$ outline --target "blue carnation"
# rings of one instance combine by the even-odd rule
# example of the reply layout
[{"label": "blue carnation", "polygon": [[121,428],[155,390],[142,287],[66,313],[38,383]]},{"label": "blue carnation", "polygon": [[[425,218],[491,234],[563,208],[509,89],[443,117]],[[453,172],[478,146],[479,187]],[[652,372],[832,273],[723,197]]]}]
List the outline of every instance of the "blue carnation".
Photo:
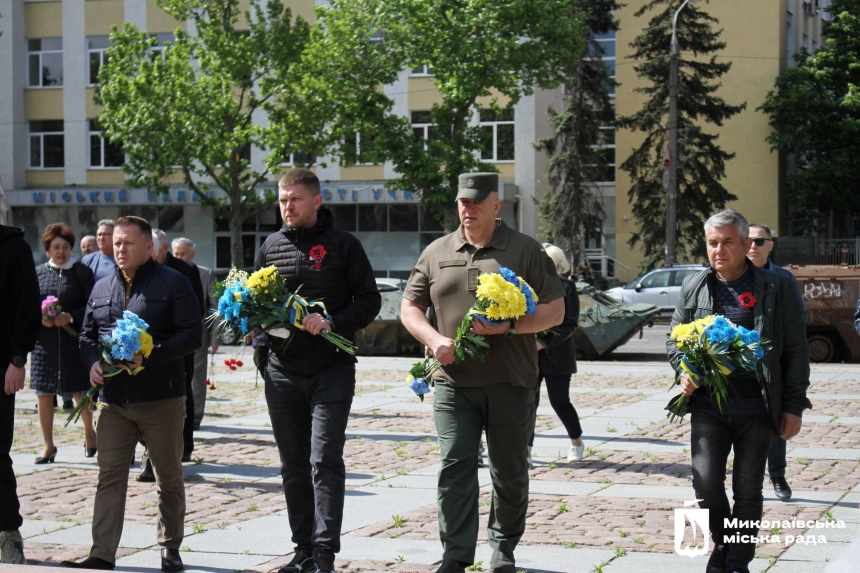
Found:
[{"label": "blue carnation", "polygon": [[738,330],[741,336],[741,340],[744,345],[750,345],[759,343],[761,338],[759,333],[755,330],[750,330],[743,327],[739,326]]},{"label": "blue carnation", "polygon": [[712,344],[724,343],[729,344],[733,342],[737,336],[738,332],[724,317],[717,317],[707,330],[707,337]]},{"label": "blue carnation", "polygon": [[523,284],[521,287],[521,290],[525,296],[526,300],[527,307],[526,312],[527,315],[533,314],[536,310],[536,304],[532,295],[532,292],[528,285]]},{"label": "blue carnation", "polygon": [[516,286],[520,286],[520,282],[515,272],[510,269],[506,267],[501,267],[499,270],[499,274],[508,282],[513,284]]},{"label": "blue carnation", "polygon": [[243,334],[247,334],[249,332],[248,317],[242,317],[240,321],[240,327]]},{"label": "blue carnation", "polygon": [[430,388],[424,379],[419,379],[413,378],[410,382],[409,386],[417,395],[421,396],[427,394],[431,392]]},{"label": "blue carnation", "polygon": [[764,350],[761,346],[757,345],[754,348],[754,353],[757,359],[758,359],[762,358],[764,354]]}]

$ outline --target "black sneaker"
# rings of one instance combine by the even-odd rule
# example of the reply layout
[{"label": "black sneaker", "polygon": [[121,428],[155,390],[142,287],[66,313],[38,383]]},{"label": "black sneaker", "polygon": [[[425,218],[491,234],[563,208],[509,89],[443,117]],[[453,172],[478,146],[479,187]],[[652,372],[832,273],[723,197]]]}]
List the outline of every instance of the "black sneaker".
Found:
[{"label": "black sneaker", "polygon": [[724,544],[715,546],[706,567],[706,573],[725,573],[726,560],[728,551]]},{"label": "black sneaker", "polygon": [[291,561],[285,566],[279,569],[278,573],[314,573],[316,569],[313,558],[310,553],[303,551],[297,551]]},{"label": "black sneaker", "polygon": [[786,480],[784,476],[780,476],[778,477],[771,477],[770,480],[773,485],[774,490],[775,494],[778,498],[783,500],[790,499],[792,495],[792,491]]},{"label": "black sneaker", "polygon": [[335,573],[334,562],[334,555],[329,553],[317,553],[313,558],[317,573]]}]

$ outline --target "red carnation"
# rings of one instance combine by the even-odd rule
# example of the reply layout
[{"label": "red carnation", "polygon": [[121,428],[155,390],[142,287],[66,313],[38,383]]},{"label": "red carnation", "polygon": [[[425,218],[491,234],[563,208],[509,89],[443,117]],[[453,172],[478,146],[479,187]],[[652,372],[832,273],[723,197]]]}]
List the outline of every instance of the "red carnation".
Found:
[{"label": "red carnation", "polygon": [[316,269],[320,269],[327,255],[327,251],[325,249],[322,245],[318,245],[311,248],[309,252],[309,257],[311,261],[313,261]]},{"label": "red carnation", "polygon": [[242,361],[238,361],[234,364],[236,364],[236,366],[241,367],[243,366],[243,362]]},{"label": "red carnation", "polygon": [[757,301],[755,297],[750,292],[746,292],[739,295],[738,299],[742,307],[746,309],[750,309],[754,307]]},{"label": "red carnation", "polygon": [[206,379],[205,381],[205,385],[209,386],[210,384],[210,380]]},{"label": "red carnation", "polygon": [[229,360],[224,360],[224,364],[227,366],[230,366],[231,365],[231,361]]}]

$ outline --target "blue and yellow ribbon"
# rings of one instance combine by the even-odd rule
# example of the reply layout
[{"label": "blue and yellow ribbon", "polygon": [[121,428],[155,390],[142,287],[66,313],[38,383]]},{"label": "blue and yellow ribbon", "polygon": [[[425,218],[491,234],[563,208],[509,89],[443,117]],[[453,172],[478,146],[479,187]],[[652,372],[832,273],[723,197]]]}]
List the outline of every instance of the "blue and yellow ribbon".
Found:
[{"label": "blue and yellow ribbon", "polygon": [[[307,315],[312,313],[314,308],[319,309],[324,317],[329,317],[328,313],[324,303],[318,300],[312,301],[308,301],[296,293],[292,293],[284,304],[285,311],[288,307],[290,311],[289,318],[289,323],[298,328],[302,328],[302,321]],[[322,332],[329,332],[325,328]]]}]

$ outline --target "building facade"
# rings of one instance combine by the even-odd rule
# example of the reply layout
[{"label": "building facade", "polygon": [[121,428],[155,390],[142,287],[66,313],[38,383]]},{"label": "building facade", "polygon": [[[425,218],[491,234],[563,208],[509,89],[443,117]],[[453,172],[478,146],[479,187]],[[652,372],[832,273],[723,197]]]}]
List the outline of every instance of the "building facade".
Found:
[{"label": "building facade", "polygon": [[[121,151],[101,139],[97,121],[99,110],[93,101],[98,68],[103,61],[111,26],[128,21],[166,43],[177,28],[188,28],[160,10],[153,0],[0,0],[0,180],[5,188],[11,223],[24,228],[36,261],[46,260],[38,239],[46,225],[60,221],[70,224],[78,237],[95,232],[96,221],[125,214],[139,214],[167,232],[169,237],[187,236],[198,244],[198,263],[218,269],[230,268],[229,237],[225,221],[216,220],[178,178],[165,195],[125,187]],[[747,102],[747,109],[718,129],[721,145],[738,156],[728,163],[725,185],[740,198],[733,206],[751,218],[772,226],[777,234],[784,226],[788,209],[784,198],[784,159],[771,151],[765,139],[770,132],[766,116],[756,111],[783,67],[792,64],[795,51],[802,45],[813,51],[822,44],[821,29],[830,0],[770,0],[766,2],[723,0],[703,7],[720,21],[727,47],[719,57],[734,62],[719,92],[731,103]],[[322,182],[324,201],[333,209],[338,225],[359,235],[379,276],[406,277],[424,246],[441,234],[439,224],[424,214],[416,194],[384,187],[394,174],[390,165],[341,166],[325,157],[315,169]],[[534,141],[552,134],[547,108],[564,108],[564,90],[540,90],[498,115],[479,109],[474,118],[488,135],[482,157],[499,169],[503,218],[513,227],[537,237],[541,234],[537,202],[547,191],[547,157],[533,148]],[[629,281],[637,275],[642,255],[626,244],[636,227],[626,192],[630,183],[625,173],[615,168],[598,185],[606,218],[601,232],[590,238],[587,251],[593,266],[610,276]],[[628,45],[647,23],[650,15],[634,16],[645,0],[631,0],[619,11],[620,31],[597,37],[604,49],[604,60],[620,82],[615,97],[617,114],[628,115],[643,105],[643,98],[633,90],[642,84],[635,75]],[[394,101],[396,112],[411,119],[415,132],[428,132],[427,113],[440,98],[426,69],[404,70],[394,84],[383,87]],[[245,222],[243,240],[246,261],[250,261],[262,239],[281,226],[276,204],[272,209]],[[607,152],[618,166],[641,140],[637,134],[621,130],[608,141]],[[314,0],[287,0],[294,14],[313,21]],[[264,151],[251,149],[252,167],[262,169]],[[274,189],[277,176],[266,184]]]}]

